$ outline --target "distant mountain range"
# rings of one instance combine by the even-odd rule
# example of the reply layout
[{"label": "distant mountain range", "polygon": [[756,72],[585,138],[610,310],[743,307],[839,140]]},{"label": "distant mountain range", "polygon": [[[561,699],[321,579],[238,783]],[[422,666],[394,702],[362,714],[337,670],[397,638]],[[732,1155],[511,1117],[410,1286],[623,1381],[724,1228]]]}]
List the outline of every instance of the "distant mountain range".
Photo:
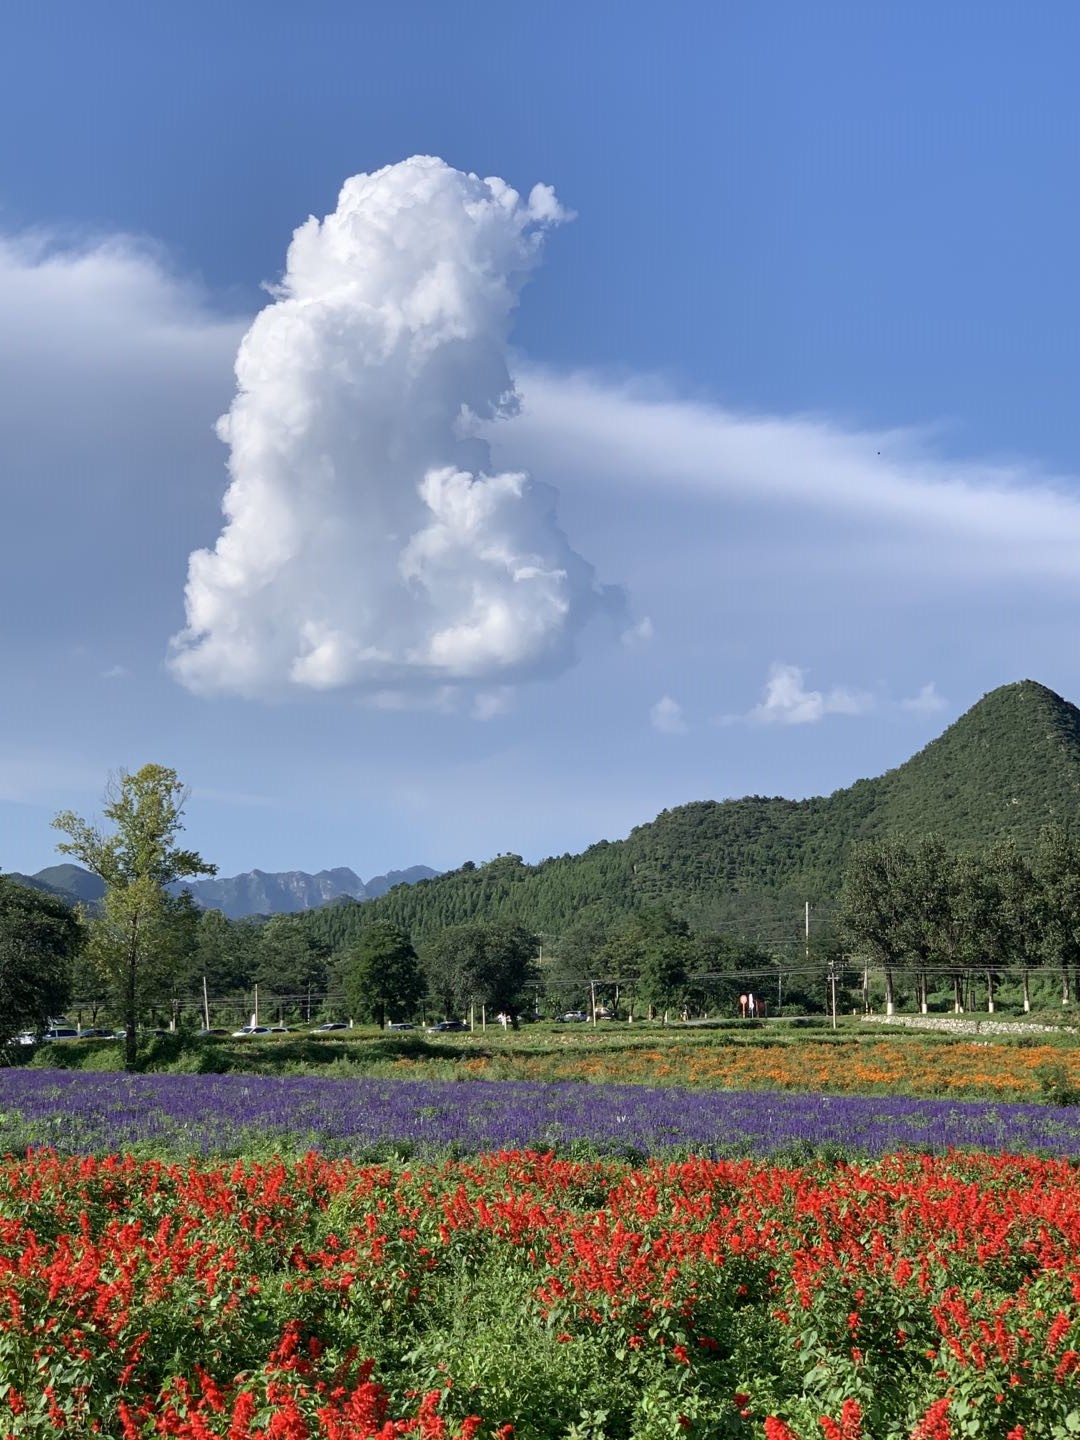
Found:
[{"label": "distant mountain range", "polygon": [[[396,886],[436,877],[440,873],[424,865],[379,875],[366,882],[346,866],[311,874],[300,871],[269,873],[256,870],[238,876],[192,880],[173,887],[175,891],[189,890],[200,908],[221,910],[230,920],[256,915],[302,912],[337,900],[363,901],[378,898]],[[33,875],[11,874],[9,878],[58,895],[70,902],[95,903],[104,895],[104,884],[98,877],[72,863],[47,867]]]}]

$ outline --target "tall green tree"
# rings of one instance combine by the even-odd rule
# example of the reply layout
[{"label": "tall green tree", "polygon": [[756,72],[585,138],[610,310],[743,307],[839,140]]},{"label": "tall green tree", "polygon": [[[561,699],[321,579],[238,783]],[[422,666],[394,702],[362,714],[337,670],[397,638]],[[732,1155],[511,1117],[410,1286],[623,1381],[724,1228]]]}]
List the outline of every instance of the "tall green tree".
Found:
[{"label": "tall green tree", "polygon": [[650,1016],[656,1007],[674,1003],[686,989],[686,972],[692,960],[688,923],[675,915],[670,906],[661,903],[639,907],[616,931],[602,951],[600,957],[609,978],[616,987],[616,1004],[624,991],[631,993],[630,1012],[632,1019],[634,1002],[639,998],[649,1008]]},{"label": "tall green tree", "polygon": [[865,842],[854,849],[844,872],[838,916],[839,924],[852,949],[883,969],[885,978],[886,1013],[892,1015],[895,1009],[895,980],[908,955],[910,934],[905,932],[906,896],[909,891],[910,851],[902,841],[888,839]]},{"label": "tall green tree", "polygon": [[104,816],[113,828],[109,834],[68,810],[56,815],[52,825],[69,838],[56,846],[60,852],[71,856],[103,881],[106,888],[99,915],[88,920],[90,953],[117,992],[126,1030],[125,1067],[133,1071],[137,1062],[137,1032],[140,1010],[162,958],[171,946],[168,886],[184,878],[216,874],[216,867],[205,862],[197,853],[177,846],[188,791],[171,768],[148,763],[133,774],[122,772],[107,788]]},{"label": "tall green tree", "polygon": [[341,970],[349,1013],[352,1018],[378,1022],[382,1027],[388,1020],[403,1021],[416,1015],[425,991],[424,975],[417,954],[407,933],[390,922],[380,921],[362,932],[358,940],[342,957]]},{"label": "tall green tree", "polygon": [[1042,958],[1043,936],[1047,925],[1046,896],[1041,886],[1037,884],[1030,862],[1019,850],[1014,840],[1008,838],[990,847],[988,863],[992,869],[998,900],[998,921],[996,938],[1006,963],[1020,971],[1024,1013],[1031,1011],[1030,971],[1038,966]]},{"label": "tall green tree", "polygon": [[495,922],[475,922],[443,928],[423,949],[423,960],[429,992],[447,1011],[458,1010],[462,1012],[470,1006],[485,1006],[489,1011],[507,1013],[515,1025],[525,1003],[528,990],[537,984],[536,958],[539,946],[535,934],[521,926]]},{"label": "tall green tree", "polygon": [[648,1007],[651,1016],[657,1009],[664,1014],[666,1024],[667,1009],[680,1005],[685,1001],[689,987],[689,969],[694,953],[693,943],[688,935],[667,934],[652,937],[643,948],[637,984],[639,997]]},{"label": "tall green tree", "polygon": [[248,920],[230,921],[219,909],[204,910],[199,917],[196,960],[198,985],[206,977],[208,991],[214,996],[235,995],[249,991],[254,980],[260,927]]},{"label": "tall green tree", "polygon": [[596,907],[590,907],[565,929],[550,947],[550,960],[546,941],[544,959],[541,969],[541,981],[548,996],[557,1009],[576,1008],[583,1004],[589,994],[589,981],[602,972],[601,954],[610,937],[610,926],[602,912]]},{"label": "tall green tree", "polygon": [[962,978],[972,961],[972,926],[980,912],[982,893],[970,859],[958,855],[941,837],[931,834],[909,841],[895,841],[896,862],[891,873],[897,914],[895,941],[914,976],[920,1012],[928,1012],[928,981],[944,964],[950,968],[957,996]]},{"label": "tall green tree", "polygon": [[152,1011],[163,1010],[167,1015],[171,1025],[175,1026],[181,1015],[183,1002],[191,998],[199,987],[198,946],[201,913],[190,892],[185,890],[179,894],[166,894],[163,904],[163,920],[159,945],[145,988],[145,999]]},{"label": "tall green tree", "polygon": [[1071,1002],[1080,986],[1080,845],[1065,825],[1051,824],[1040,832],[1032,859],[1032,868],[1035,880],[1042,892],[1045,906],[1042,946],[1045,962],[1059,967],[1061,976],[1061,1002],[1064,1007]]},{"label": "tall green tree", "polygon": [[326,961],[322,948],[309,937],[293,915],[274,915],[257,931],[255,976],[261,991],[282,1001],[291,1009],[309,1008],[309,997],[324,990],[326,985]]},{"label": "tall green tree", "polygon": [[61,1013],[70,999],[72,967],[84,937],[77,914],[58,898],[0,877],[0,1053],[6,1050],[21,1030],[43,1031],[50,1016]]}]

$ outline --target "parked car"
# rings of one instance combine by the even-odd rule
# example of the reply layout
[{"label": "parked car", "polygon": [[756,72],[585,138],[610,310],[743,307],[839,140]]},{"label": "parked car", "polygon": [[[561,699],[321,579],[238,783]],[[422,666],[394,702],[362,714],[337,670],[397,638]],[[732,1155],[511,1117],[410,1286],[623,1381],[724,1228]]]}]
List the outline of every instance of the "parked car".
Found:
[{"label": "parked car", "polygon": [[469,1031],[469,1027],[466,1023],[455,1020],[445,1020],[427,1027],[429,1033],[460,1033]]},{"label": "parked car", "polygon": [[558,1017],[559,1021],[563,1023],[575,1023],[586,1022],[588,1018],[587,1013],[580,1011],[572,1011],[564,1013]]},{"label": "parked car", "polygon": [[37,1043],[37,1037],[32,1031],[24,1031],[17,1036],[17,1043],[26,1046],[31,1046]]},{"label": "parked car", "polygon": [[79,1038],[79,1032],[74,1027],[50,1027],[44,1033],[43,1039],[46,1041],[53,1041]]},{"label": "parked car", "polygon": [[232,1034],[225,1028],[201,1028],[198,1033],[201,1036],[227,1037]]},{"label": "parked car", "polygon": [[413,1031],[416,1027],[412,1022],[387,1022],[385,1028],[389,1031]]},{"label": "parked car", "polygon": [[251,1026],[249,1025],[232,1032],[232,1038],[243,1038],[253,1036],[264,1035],[271,1033],[270,1027],[264,1026]]},{"label": "parked car", "polygon": [[79,1032],[79,1038],[83,1039],[92,1038],[113,1038],[113,1032],[103,1028],[92,1027],[83,1029]]},{"label": "parked car", "polygon": [[289,1027],[282,1024],[269,1027],[269,1032],[273,1034],[286,1034],[291,1033]]},{"label": "parked car", "polygon": [[313,1033],[325,1033],[325,1032],[346,1030],[350,1027],[344,1022],[326,1022],[316,1027]]}]

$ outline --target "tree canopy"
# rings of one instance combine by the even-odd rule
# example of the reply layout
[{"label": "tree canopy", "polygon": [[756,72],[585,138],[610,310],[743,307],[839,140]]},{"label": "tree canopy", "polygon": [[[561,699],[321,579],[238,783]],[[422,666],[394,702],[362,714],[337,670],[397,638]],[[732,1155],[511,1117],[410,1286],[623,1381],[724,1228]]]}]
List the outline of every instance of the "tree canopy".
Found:
[{"label": "tree canopy", "polygon": [[377,1022],[384,1026],[388,1021],[405,1021],[416,1015],[425,991],[425,978],[417,955],[408,934],[389,922],[381,921],[362,932],[357,941],[341,958],[341,968],[347,1007],[352,1018]]},{"label": "tree canopy", "polygon": [[141,1007],[162,970],[175,955],[174,923],[181,917],[165,887],[180,879],[217,872],[196,853],[176,845],[188,792],[171,768],[149,763],[133,774],[123,772],[107,787],[104,817],[114,827],[109,834],[68,810],[56,815],[52,825],[69,838],[57,845],[59,852],[70,855],[104,882],[106,888],[99,913],[88,919],[88,952],[116,993],[126,1026],[125,1066],[133,1070],[137,1057],[137,1032]]},{"label": "tree canopy", "polygon": [[455,1011],[462,1013],[470,1006],[484,1006],[492,1012],[503,1012],[515,1019],[525,1006],[529,987],[537,983],[536,963],[538,944],[536,936],[524,927],[488,922],[446,927],[429,941],[422,952],[429,993],[448,1013]]},{"label": "tree canopy", "polygon": [[42,1031],[51,1017],[62,1013],[70,997],[72,969],[83,938],[79,919],[73,910],[56,897],[0,878],[0,1051],[5,1050],[22,1030]]}]

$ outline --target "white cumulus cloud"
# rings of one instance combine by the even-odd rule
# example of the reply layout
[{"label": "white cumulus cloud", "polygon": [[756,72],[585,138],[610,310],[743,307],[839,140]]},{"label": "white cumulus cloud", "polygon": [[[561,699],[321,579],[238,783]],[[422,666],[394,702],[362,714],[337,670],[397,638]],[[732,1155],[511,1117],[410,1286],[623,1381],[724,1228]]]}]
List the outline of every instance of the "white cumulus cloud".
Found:
[{"label": "white cumulus cloud", "polygon": [[745,717],[752,723],[790,725],[816,723],[831,714],[857,715],[866,713],[875,707],[873,697],[865,693],[852,691],[844,687],[835,687],[826,692],[806,689],[806,671],[799,666],[777,662],[771,666],[762,701]]},{"label": "white cumulus cloud", "polygon": [[556,491],[516,470],[493,473],[488,446],[476,427],[513,414],[518,403],[505,352],[510,318],[548,227],[567,217],[549,187],[537,185],[526,200],[500,179],[464,174],[433,157],[418,157],[345,182],[334,213],[296,229],[274,301],[257,316],[240,345],[236,363],[237,394],[217,430],[230,451],[224,527],[214,547],[191,554],[186,592],[187,626],[173,641],[173,673],[192,691],[264,696],[348,686],[375,692],[510,680],[569,664],[575,634],[596,609],[619,604],[617,593],[597,587],[592,567],[572,549],[555,518]]},{"label": "white cumulus cloud", "polygon": [[684,734],[688,728],[684,716],[682,706],[670,696],[664,695],[650,710],[650,721],[654,729],[665,734]]}]

